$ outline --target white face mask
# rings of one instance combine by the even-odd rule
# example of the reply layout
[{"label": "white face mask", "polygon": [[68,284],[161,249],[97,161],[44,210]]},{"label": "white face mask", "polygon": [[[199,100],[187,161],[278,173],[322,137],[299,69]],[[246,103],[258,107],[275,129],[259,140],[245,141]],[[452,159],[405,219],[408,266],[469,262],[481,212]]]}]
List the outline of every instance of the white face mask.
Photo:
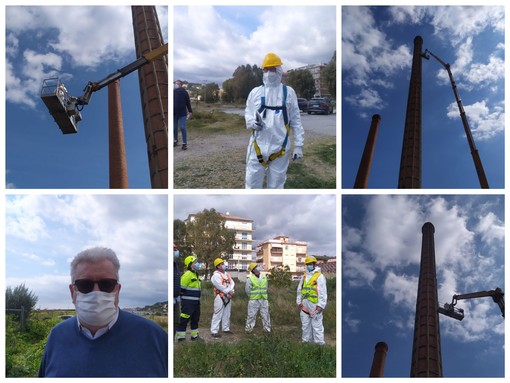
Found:
[{"label": "white face mask", "polygon": [[86,325],[97,327],[105,326],[113,320],[116,314],[115,300],[116,292],[108,293],[100,291],[95,291],[85,294],[77,291],[75,306],[77,315],[80,322]]},{"label": "white face mask", "polygon": [[179,87],[179,85],[174,83],[174,89],[178,89]]},{"label": "white face mask", "polygon": [[263,79],[264,85],[269,86],[273,86],[279,84],[281,80],[281,76],[276,72],[273,72],[269,71],[264,73],[263,74]]}]

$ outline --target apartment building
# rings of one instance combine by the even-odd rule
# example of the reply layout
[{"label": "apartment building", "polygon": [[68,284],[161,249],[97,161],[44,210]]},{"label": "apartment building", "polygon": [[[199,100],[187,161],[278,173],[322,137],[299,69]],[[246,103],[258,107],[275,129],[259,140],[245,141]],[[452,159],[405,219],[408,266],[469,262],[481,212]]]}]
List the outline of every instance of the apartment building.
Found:
[{"label": "apartment building", "polygon": [[307,242],[289,240],[289,237],[281,235],[269,240],[264,241],[257,246],[257,263],[263,264],[262,270],[267,271],[276,266],[288,266],[291,273],[295,274],[304,272],[305,268],[305,260],[307,252]]}]

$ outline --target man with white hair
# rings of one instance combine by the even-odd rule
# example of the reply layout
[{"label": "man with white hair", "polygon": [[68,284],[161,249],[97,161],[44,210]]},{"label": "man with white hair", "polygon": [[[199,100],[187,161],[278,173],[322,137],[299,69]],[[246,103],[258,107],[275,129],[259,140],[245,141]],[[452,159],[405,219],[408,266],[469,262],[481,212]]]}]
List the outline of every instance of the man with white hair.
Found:
[{"label": "man with white hair", "polygon": [[96,247],[81,251],[71,262],[71,283],[69,287],[73,303],[76,309],[76,316],[62,322],[53,328],[48,338],[39,371],[39,377],[168,377],[168,334],[158,325],[152,321],[119,309],[119,294],[121,287],[119,280],[120,263],[115,253],[110,248]]},{"label": "man with white hair", "polygon": [[300,117],[300,112],[295,91],[289,86],[282,84],[282,62],[279,56],[273,53],[268,53],[265,57],[262,64],[263,74],[263,85],[255,88],[251,91],[246,102],[245,117],[247,129],[253,132],[247,149],[245,187],[250,189],[263,187],[264,179],[267,173],[267,188],[283,189],[285,182],[290,156],[290,137],[291,130],[294,137],[294,149],[292,155],[293,160],[303,157],[302,149],[304,138],[304,132]]}]

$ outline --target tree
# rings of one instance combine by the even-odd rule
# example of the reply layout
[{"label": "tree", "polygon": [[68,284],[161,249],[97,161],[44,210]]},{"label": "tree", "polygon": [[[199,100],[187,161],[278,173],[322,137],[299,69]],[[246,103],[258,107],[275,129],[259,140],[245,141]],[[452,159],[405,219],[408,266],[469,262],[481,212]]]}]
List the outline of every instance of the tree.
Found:
[{"label": "tree", "polygon": [[322,71],[322,75],[326,84],[328,90],[330,94],[333,99],[336,99],[336,51],[335,51],[333,56],[329,63],[326,66]]},{"label": "tree", "polygon": [[222,100],[223,102],[228,103],[232,103],[235,101],[234,86],[234,80],[231,78],[223,82],[222,89],[223,87]]},{"label": "tree", "polygon": [[315,86],[315,82],[312,75],[310,71],[305,69],[298,70],[289,71],[287,79],[287,84],[292,87],[295,91],[298,97],[309,99],[313,97],[316,90]]},{"label": "tree", "polygon": [[204,102],[209,103],[215,103],[219,101],[219,88],[218,84],[214,83],[207,83],[204,88]]},{"label": "tree", "polygon": [[262,69],[254,65],[252,66],[248,64],[246,65],[238,66],[234,72],[232,78],[225,81],[223,85],[224,87],[224,91],[228,92],[227,98],[232,101],[245,102],[251,90],[256,87],[262,84]]},{"label": "tree", "polygon": [[204,209],[203,211],[195,215],[193,219],[188,222],[186,228],[186,244],[192,249],[193,253],[198,259],[206,264],[206,275],[209,275],[209,271],[214,269],[213,263],[216,258],[228,259],[233,252],[233,247],[235,244],[235,231],[228,229],[225,225],[225,218],[213,209],[208,210]]},{"label": "tree", "polygon": [[268,280],[272,283],[270,284],[279,287],[285,287],[290,286],[292,281],[292,277],[289,266],[285,265],[286,266],[279,266],[272,267],[268,275]]},{"label": "tree", "polygon": [[[34,308],[39,298],[23,284],[17,286],[13,289],[9,286],[6,290],[6,309],[19,310],[23,307],[25,319],[28,319],[30,313]],[[21,313],[17,312],[14,314],[19,317]]]}]

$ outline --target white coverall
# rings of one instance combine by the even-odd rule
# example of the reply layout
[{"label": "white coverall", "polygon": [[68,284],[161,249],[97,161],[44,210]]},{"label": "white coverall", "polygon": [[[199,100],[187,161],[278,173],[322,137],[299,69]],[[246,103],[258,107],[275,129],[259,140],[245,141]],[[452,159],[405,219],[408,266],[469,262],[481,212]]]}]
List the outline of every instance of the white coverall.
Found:
[{"label": "white coverall", "polygon": [[[300,316],[302,324],[302,342],[307,343],[312,342],[322,345],[325,343],[324,339],[323,312],[319,313],[315,311],[317,306],[318,306],[325,310],[327,300],[326,278],[322,274],[317,278],[318,300],[317,304],[312,303],[307,299],[303,299],[301,293],[303,283],[303,279],[302,277],[297,289],[297,297],[296,301],[297,305],[303,304],[305,309],[312,315],[312,317],[308,314],[300,310]],[[312,272],[306,271],[306,281],[308,282],[315,272],[320,272],[320,268],[316,267]]]},{"label": "white coverall", "polygon": [[[270,155],[281,150],[287,133],[284,121],[283,110],[274,110],[266,109],[262,113],[264,125],[262,129],[253,131],[247,150],[245,186],[247,189],[262,188],[266,169],[258,160],[253,142],[255,138],[265,162]],[[256,114],[262,103],[262,96],[265,96],[265,105],[279,107],[283,106],[283,86],[280,81],[282,72],[281,67],[277,67],[279,78],[276,84],[271,84],[265,81],[264,85],[254,88],[250,93],[246,102],[245,117],[247,129],[251,131],[255,128]],[[283,189],[291,154],[290,147],[290,133],[284,153],[286,154],[271,161],[267,169],[267,188]],[[291,87],[287,86],[286,104],[289,123],[294,140],[294,147],[302,147],[304,139],[304,130],[301,123],[300,114],[296,93]]]},{"label": "white coverall", "polygon": [[[260,310],[261,317],[264,331],[269,332],[271,331],[270,317],[269,312],[269,305],[267,299],[261,299],[255,300],[251,299],[248,301],[247,314],[246,326],[245,328],[246,332],[252,332],[256,322],[256,318],[257,314]],[[250,278],[247,278],[245,289],[246,294],[250,297],[252,283]],[[261,274],[258,276],[259,282],[262,278]]]},{"label": "white coverall", "polygon": [[230,317],[232,302],[227,298],[227,294],[230,293],[234,294],[235,282],[229,277],[227,273],[216,270],[213,274],[211,281],[216,289],[225,295],[223,299],[218,293],[214,299],[214,310],[211,322],[211,334],[216,334],[219,332],[220,324],[221,323],[223,332],[230,331]]}]

